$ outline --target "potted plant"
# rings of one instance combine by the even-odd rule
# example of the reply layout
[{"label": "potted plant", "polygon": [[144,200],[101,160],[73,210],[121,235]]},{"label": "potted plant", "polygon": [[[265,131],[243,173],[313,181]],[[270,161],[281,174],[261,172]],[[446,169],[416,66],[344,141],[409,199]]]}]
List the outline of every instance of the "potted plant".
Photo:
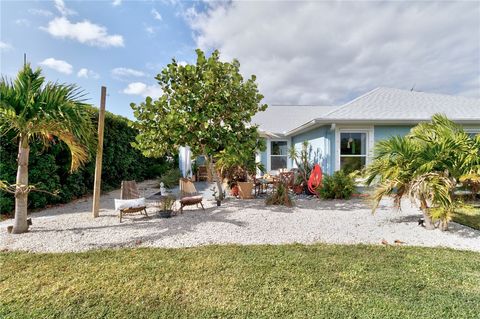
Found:
[{"label": "potted plant", "polygon": [[195,182],[197,178],[198,166],[196,162],[196,160],[194,160],[191,166],[192,177],[191,178],[192,181]]},{"label": "potted plant", "polygon": [[239,189],[237,184],[238,183],[233,181],[231,182],[230,183],[230,194],[235,197],[238,197],[239,195]]},{"label": "potted plant", "polygon": [[249,199],[253,198],[252,193],[253,187],[254,189],[254,184],[253,182],[245,181],[239,181],[237,182],[238,190],[238,194],[241,199]]},{"label": "potted plant", "polygon": [[225,198],[225,192],[223,192],[223,196],[224,197],[220,197],[218,192],[216,186],[212,186],[214,187],[211,189],[213,193],[212,194],[212,195],[214,198],[216,202],[217,206],[221,206],[221,204],[222,198]]},{"label": "potted plant", "polygon": [[172,215],[173,209],[174,203],[175,205],[176,198],[172,196],[165,196],[162,200],[161,205],[161,209],[158,213],[161,218],[170,218]]},{"label": "potted plant", "polygon": [[294,161],[297,167],[300,178],[301,179],[297,178],[297,183],[300,179],[304,187],[308,192],[308,186],[307,188],[308,181],[311,171],[313,167],[313,163],[310,160],[310,158],[315,157],[315,154],[312,154],[312,147],[307,141],[303,141],[301,150],[299,152],[293,145],[289,150],[289,155]]}]

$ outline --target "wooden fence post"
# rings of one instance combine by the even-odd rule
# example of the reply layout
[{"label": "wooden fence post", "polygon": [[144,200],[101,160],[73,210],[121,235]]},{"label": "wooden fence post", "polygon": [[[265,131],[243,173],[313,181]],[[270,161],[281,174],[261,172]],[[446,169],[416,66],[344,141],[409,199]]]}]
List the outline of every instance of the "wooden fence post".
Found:
[{"label": "wooden fence post", "polygon": [[102,85],[101,90],[101,100],[99,112],[98,123],[98,139],[96,159],[95,173],[94,186],[93,205],[92,212],[94,218],[99,216],[99,210],[101,187],[101,176],[102,168],[103,148],[104,126],[105,111],[106,93],[106,87]]}]

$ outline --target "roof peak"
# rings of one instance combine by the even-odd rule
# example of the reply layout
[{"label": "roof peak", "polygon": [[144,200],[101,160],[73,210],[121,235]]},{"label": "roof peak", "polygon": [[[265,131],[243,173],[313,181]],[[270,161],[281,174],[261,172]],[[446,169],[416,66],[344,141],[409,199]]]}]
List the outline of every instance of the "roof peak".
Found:
[{"label": "roof peak", "polygon": [[380,86],[367,93],[367,94],[373,92],[377,90],[383,90],[398,91],[406,93],[419,94],[430,95],[446,97],[454,98],[458,98],[477,101],[480,100],[475,98],[467,97],[459,95],[450,94],[442,93],[431,92],[411,90],[389,87],[384,87]]}]

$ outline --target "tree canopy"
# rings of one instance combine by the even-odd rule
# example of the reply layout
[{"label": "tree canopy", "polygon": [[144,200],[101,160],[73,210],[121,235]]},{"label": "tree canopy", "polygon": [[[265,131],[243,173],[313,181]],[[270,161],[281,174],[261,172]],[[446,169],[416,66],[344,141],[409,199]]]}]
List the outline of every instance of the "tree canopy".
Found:
[{"label": "tree canopy", "polygon": [[139,104],[130,104],[137,120],[133,125],[140,131],[133,145],[140,150],[145,156],[154,157],[160,157],[167,153],[176,153],[180,146],[189,146],[193,154],[211,156],[222,150],[234,149],[238,152],[249,152],[253,155],[256,148],[262,147],[261,141],[256,127],[250,125],[251,118],[259,111],[263,111],[267,108],[267,104],[261,104],[263,97],[259,92],[254,74],[245,81],[239,70],[241,64],[236,60],[229,62],[221,62],[219,51],[216,50],[207,58],[202,50],[196,49],[197,59],[196,64],[181,65],[174,59],[155,77],[163,92],[162,96],[157,100],[147,97],[145,101]]}]

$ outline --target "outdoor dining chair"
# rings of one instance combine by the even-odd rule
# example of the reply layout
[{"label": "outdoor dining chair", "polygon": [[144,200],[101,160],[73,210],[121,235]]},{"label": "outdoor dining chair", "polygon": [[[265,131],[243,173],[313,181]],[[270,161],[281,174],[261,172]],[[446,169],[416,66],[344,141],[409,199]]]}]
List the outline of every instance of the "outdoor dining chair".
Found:
[{"label": "outdoor dining chair", "polygon": [[[130,181],[121,181],[121,199],[123,200],[140,199],[140,193],[134,180]],[[120,212],[119,214],[120,222],[122,222],[122,217],[126,214],[130,214],[139,212],[144,215],[148,217],[146,209],[146,206],[140,205],[142,206],[124,208],[119,210]]]}]

